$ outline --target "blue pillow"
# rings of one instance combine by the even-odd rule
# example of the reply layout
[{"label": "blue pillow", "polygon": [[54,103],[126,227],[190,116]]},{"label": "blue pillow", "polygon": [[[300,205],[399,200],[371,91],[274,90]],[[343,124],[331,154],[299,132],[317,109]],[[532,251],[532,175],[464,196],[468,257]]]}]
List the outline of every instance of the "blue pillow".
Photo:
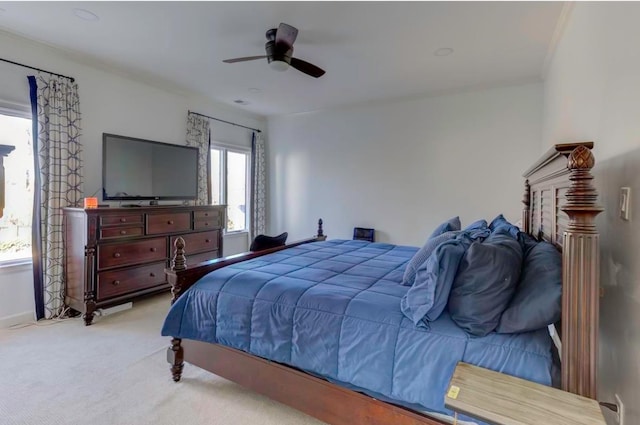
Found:
[{"label": "blue pillow", "polygon": [[520,243],[508,234],[502,231],[497,231],[481,242],[476,240],[469,248],[462,259],[449,296],[448,307],[451,318],[460,327],[470,334],[477,336],[484,336],[495,330],[516,289],[520,276],[523,257]]},{"label": "blue pillow", "polygon": [[469,225],[464,229],[466,231],[478,229],[486,229],[488,226],[487,221],[483,219],[476,221]]},{"label": "blue pillow", "polygon": [[516,226],[507,221],[502,214],[499,214],[489,225],[490,230],[493,232],[498,231],[502,231],[506,232],[512,236],[512,237],[517,239],[520,229]]},{"label": "blue pillow", "polygon": [[430,256],[437,247],[442,243],[455,237],[460,231],[449,231],[435,237],[430,238],[421,249],[416,252],[406,266],[401,284],[405,286],[410,286],[414,283],[417,270]]},{"label": "blue pillow", "polygon": [[449,293],[461,259],[473,240],[481,240],[489,235],[489,228],[458,232],[455,238],[441,243],[416,271],[414,283],[401,302],[401,308],[406,317],[412,320],[417,327],[427,327],[429,321],[434,321],[441,315],[447,304]]},{"label": "blue pillow", "polygon": [[532,331],[543,328],[560,320],[561,316],[562,281],[562,256],[554,246],[547,242],[537,242],[526,254],[524,260],[522,274],[514,296],[500,319],[496,332],[503,333],[516,333]]},{"label": "blue pillow", "polygon": [[461,224],[460,220],[458,216],[456,216],[444,222],[437,227],[435,229],[429,237],[429,239],[440,235],[446,232],[453,231],[457,231],[461,230]]},{"label": "blue pillow", "polygon": [[418,269],[414,284],[404,296],[401,301],[401,309],[404,315],[412,321],[417,327],[428,328],[428,322],[437,319],[443,310],[460,261],[469,243],[467,238],[455,238],[442,243],[438,246],[424,264]]}]

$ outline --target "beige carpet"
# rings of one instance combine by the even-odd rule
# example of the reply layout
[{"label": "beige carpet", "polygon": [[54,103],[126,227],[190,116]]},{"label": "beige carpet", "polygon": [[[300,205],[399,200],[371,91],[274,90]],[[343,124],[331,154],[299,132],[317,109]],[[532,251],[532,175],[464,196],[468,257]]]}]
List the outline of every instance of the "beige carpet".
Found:
[{"label": "beige carpet", "polygon": [[4,425],[31,425],[166,424],[187,425],[208,424],[223,425],[230,424],[301,425],[322,424],[312,418],[186,363],[182,381],[176,384],[171,380],[165,355],[168,339],[160,336],[160,328],[169,304],[168,294],[135,303],[133,309],[95,319],[93,326],[85,327],[79,318],[44,326],[31,326],[19,329],[0,331],[0,423]]}]

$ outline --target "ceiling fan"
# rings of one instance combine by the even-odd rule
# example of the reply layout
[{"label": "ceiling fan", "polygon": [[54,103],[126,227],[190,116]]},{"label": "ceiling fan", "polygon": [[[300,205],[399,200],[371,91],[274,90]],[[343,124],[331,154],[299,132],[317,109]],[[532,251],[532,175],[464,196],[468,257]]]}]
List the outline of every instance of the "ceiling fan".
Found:
[{"label": "ceiling fan", "polygon": [[318,78],[325,74],[324,70],[306,61],[293,57],[293,44],[296,39],[298,32],[296,28],[281,22],[278,28],[269,29],[266,33],[267,42],[265,45],[266,55],[245,57],[222,60],[226,63],[232,63],[262,59],[267,58],[270,68],[280,71],[284,71],[290,66],[304,73],[313,77]]}]

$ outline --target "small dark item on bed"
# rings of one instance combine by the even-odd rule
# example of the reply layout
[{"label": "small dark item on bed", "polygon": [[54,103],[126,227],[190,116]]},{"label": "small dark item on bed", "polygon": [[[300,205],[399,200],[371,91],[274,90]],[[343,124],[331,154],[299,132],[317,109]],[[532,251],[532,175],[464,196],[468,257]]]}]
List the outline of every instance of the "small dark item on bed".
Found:
[{"label": "small dark item on bed", "polygon": [[250,251],[260,251],[285,245],[288,234],[287,232],[284,232],[279,235],[275,236],[259,235],[255,237],[250,247]]},{"label": "small dark item on bed", "polygon": [[375,242],[374,241],[375,230],[371,228],[365,228],[355,227],[353,233],[353,240],[363,240],[371,242]]}]

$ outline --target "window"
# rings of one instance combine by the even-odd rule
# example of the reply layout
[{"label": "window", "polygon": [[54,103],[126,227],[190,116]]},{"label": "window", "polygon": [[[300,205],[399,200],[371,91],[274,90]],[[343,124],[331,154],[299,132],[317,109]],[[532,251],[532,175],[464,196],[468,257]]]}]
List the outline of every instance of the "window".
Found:
[{"label": "window", "polygon": [[0,264],[31,258],[31,226],[33,203],[34,177],[33,164],[32,129],[31,119],[27,118],[29,114],[16,111],[9,111],[0,109],[0,144],[14,146],[15,148],[4,160],[5,182],[5,206],[3,215],[0,219]]},{"label": "window", "polygon": [[244,231],[248,230],[249,206],[249,198],[250,194],[249,185],[250,155],[249,151],[236,148],[229,148],[214,145],[211,150],[212,205],[227,204],[227,232]]}]

